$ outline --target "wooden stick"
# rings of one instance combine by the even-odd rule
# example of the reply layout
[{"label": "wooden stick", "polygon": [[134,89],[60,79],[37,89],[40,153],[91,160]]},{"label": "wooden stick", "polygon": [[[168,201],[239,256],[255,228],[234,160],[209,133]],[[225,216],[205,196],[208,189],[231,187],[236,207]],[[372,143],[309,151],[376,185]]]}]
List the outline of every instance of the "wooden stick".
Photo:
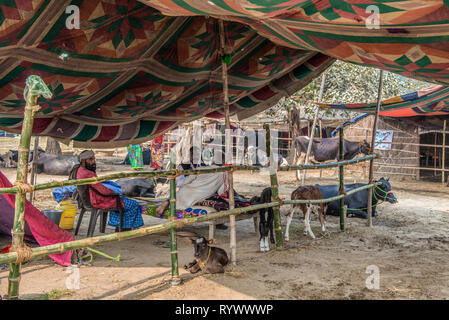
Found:
[{"label": "wooden stick", "polygon": [[[32,168],[31,173],[30,184],[34,185],[36,181],[37,175],[36,171],[38,156],[38,150],[39,140],[39,136],[36,136],[35,138],[33,155]],[[30,193],[29,201],[32,203],[34,198],[34,192]]]},{"label": "wooden stick", "polygon": [[[434,168],[436,169],[436,158],[437,160],[436,152],[437,148],[435,146],[434,151]],[[437,142],[437,135],[436,133],[434,134],[435,138],[435,143],[434,143],[436,146]],[[436,170],[434,172],[434,176],[436,176]]]},{"label": "wooden stick", "polygon": [[[341,125],[340,128],[339,133],[340,131],[339,138],[339,159],[342,160],[344,159],[344,136],[343,125]],[[344,194],[345,192],[344,179],[344,166],[340,164],[339,169],[339,194]],[[344,216],[345,212],[344,207],[344,198],[340,199],[340,230],[344,232]]]},{"label": "wooden stick", "polygon": [[[376,111],[372,130],[371,149],[371,153],[373,152],[375,145],[375,139],[376,135],[379,112],[381,104],[382,92],[383,75],[383,71],[381,68],[379,75],[378,95],[377,100]],[[373,190],[369,188],[368,193],[368,205],[367,209],[368,219],[367,225],[372,228],[372,194]],[[368,184],[372,184],[374,172],[373,173],[374,165],[374,159],[371,158],[369,168],[369,179]]]},{"label": "wooden stick", "polygon": [[446,120],[444,120],[443,125],[443,134],[442,147],[443,145],[442,152],[442,157],[441,164],[442,162],[441,168],[442,166],[442,183],[444,186],[445,182],[445,170],[444,172],[445,166],[445,148],[444,150],[446,139]]},{"label": "wooden stick", "polygon": [[[283,249],[283,236],[281,224],[280,210],[280,206],[273,208],[274,218],[274,225],[276,241],[276,249]],[[266,134],[266,150],[269,163],[269,166],[277,166],[277,164],[274,160],[274,155],[271,149],[271,137],[268,123],[264,127]],[[272,170],[270,174],[270,180],[272,193],[272,197],[275,201],[279,201],[278,182],[276,171]]]},{"label": "wooden stick", "polygon": [[[322,121],[320,118],[319,123],[319,137],[322,138]],[[320,176],[318,177],[322,178],[322,169],[320,169]]]},{"label": "wooden stick", "polygon": [[[231,147],[232,145],[232,139],[230,136],[231,132],[230,119],[229,100],[228,91],[228,76],[227,65],[224,60],[225,50],[225,36],[224,25],[223,20],[220,19],[219,22],[220,36],[221,52],[222,72],[224,103],[225,118],[226,130],[227,134],[225,144],[226,142],[226,150],[225,148],[227,154],[226,158],[231,161],[231,163],[225,163],[228,165],[232,165],[232,160],[233,156]],[[235,216],[231,215],[230,218],[230,240],[231,258],[231,262],[235,267],[236,263],[236,237],[235,220]],[[229,197],[229,208],[234,210],[235,206],[233,183],[233,176],[232,171],[228,173],[228,185],[229,189],[228,193]]]},{"label": "wooden stick", "polygon": [[[313,142],[315,131],[317,121],[320,109],[317,105],[316,108],[313,122],[312,126],[309,130],[309,142],[304,162],[305,165],[309,164],[308,163],[310,154]],[[321,83],[318,100],[321,102],[323,93],[324,92],[325,78],[325,73],[323,73],[322,76]],[[302,182],[301,184],[304,185],[306,176],[306,171],[303,171]]]}]

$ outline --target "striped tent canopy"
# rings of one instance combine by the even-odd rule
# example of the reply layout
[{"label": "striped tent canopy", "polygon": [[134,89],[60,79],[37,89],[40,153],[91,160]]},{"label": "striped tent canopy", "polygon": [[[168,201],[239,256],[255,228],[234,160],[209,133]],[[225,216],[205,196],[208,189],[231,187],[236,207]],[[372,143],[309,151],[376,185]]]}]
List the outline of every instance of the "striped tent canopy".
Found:
[{"label": "striped tent canopy", "polygon": [[[394,117],[434,116],[449,115],[449,87],[439,85],[435,85],[425,89],[384,100],[381,103],[379,115],[383,116]],[[350,111],[354,111],[370,113],[375,113],[376,109],[377,103],[364,103],[342,104],[330,104],[316,103],[324,108],[345,109]]]},{"label": "striped tent canopy", "polygon": [[0,2],[0,129],[19,133],[22,125],[24,102],[22,92],[28,75],[39,75],[54,93],[51,99],[38,99],[41,109],[36,115],[33,134],[54,137],[65,143],[73,140],[76,147],[110,148],[147,141],[184,122],[205,117],[220,118],[224,116],[218,18],[225,20],[225,54],[229,54],[229,94],[231,114],[237,114],[241,120],[273,105],[283,96],[292,94],[306,85],[337,59],[384,69],[418,79],[443,85],[449,84],[449,9],[445,1],[431,0],[349,0],[343,1],[321,0],[124,0],[6,0]]}]

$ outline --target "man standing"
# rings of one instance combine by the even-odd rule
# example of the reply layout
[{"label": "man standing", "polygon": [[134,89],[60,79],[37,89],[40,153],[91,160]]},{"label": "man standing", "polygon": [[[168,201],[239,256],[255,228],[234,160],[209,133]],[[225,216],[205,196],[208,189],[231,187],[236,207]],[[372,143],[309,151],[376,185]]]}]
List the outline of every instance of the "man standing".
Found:
[{"label": "man standing", "polygon": [[[123,220],[122,231],[128,231],[132,229],[136,229],[142,227],[144,224],[139,205],[137,201],[125,197],[121,197],[121,204],[123,208]],[[96,164],[95,155],[92,150],[85,150],[80,155],[80,165],[76,174],[76,179],[83,179],[97,177],[96,172]],[[117,207],[116,198],[112,197],[104,197],[94,192],[93,190],[89,190],[91,204],[93,208],[105,210]],[[109,215],[109,220],[108,225],[116,227],[115,231],[119,231],[120,215],[118,211],[111,211]],[[114,191],[106,187],[101,183],[97,183],[89,185],[94,188],[99,192],[105,195],[114,194]]]}]

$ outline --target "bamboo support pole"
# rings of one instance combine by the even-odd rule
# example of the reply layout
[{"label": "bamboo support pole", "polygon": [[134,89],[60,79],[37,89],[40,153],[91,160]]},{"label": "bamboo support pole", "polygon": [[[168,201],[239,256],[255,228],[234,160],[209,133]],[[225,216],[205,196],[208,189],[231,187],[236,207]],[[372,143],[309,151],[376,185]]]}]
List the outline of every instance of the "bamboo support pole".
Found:
[{"label": "bamboo support pole", "polygon": [[[226,134],[225,143],[225,151],[227,154],[226,159],[231,162],[226,163],[226,165],[232,165],[233,154],[232,149],[232,143],[230,119],[229,101],[228,90],[228,75],[227,64],[225,60],[225,37],[224,22],[220,18],[219,23],[219,27],[221,51],[222,78],[223,82],[224,105],[225,117]],[[231,261],[232,265],[236,266],[236,237],[235,216],[231,215],[230,217],[230,239]],[[228,184],[229,192],[228,190],[229,200],[229,208],[234,210],[235,206],[233,183],[233,175],[232,171],[228,173]]]},{"label": "bamboo support pole", "polygon": [[[375,142],[377,127],[378,118],[381,104],[382,94],[383,72],[383,70],[380,70],[379,76],[378,95],[377,100],[376,111],[372,130],[371,145],[371,152],[372,154],[375,146]],[[368,195],[368,205],[367,209],[368,219],[367,225],[372,228],[372,194],[373,190],[369,188]],[[369,165],[369,179],[368,184],[372,184],[374,173],[374,159],[371,159]]]},{"label": "bamboo support pole", "polygon": [[444,148],[446,140],[446,120],[444,120],[443,124],[443,128],[442,147],[443,145],[442,152],[441,168],[442,176],[442,183],[444,186],[445,182],[445,150]]},{"label": "bamboo support pole", "polygon": [[[141,237],[151,234],[160,233],[175,228],[181,228],[187,225],[213,220],[231,215],[241,214],[252,211],[257,211],[263,208],[275,207],[280,205],[316,203],[326,203],[335,201],[366,189],[374,188],[376,184],[369,184],[349,191],[344,195],[340,195],[325,199],[305,200],[288,200],[278,201],[262,204],[252,205],[247,207],[237,208],[230,210],[213,213],[202,216],[194,217],[147,227],[141,228],[134,230],[88,238],[41,247],[36,247],[31,249],[31,255],[29,260],[56,253],[61,253],[79,248],[95,246],[111,242],[119,241]],[[6,254],[0,254],[0,264],[9,263],[17,259],[17,252],[11,252]]]},{"label": "bamboo support pole", "polygon": [[[23,119],[21,136],[18,151],[19,151],[18,158],[16,181],[22,184],[27,184],[28,162],[31,136],[34,117],[34,113],[38,110],[37,101],[38,95],[31,94],[33,88],[29,88],[26,98],[26,104],[24,112],[24,119]],[[12,250],[24,250],[23,244],[25,216],[26,193],[24,190],[15,196],[15,213],[12,234]],[[7,299],[14,300],[18,299],[19,293],[19,287],[21,266],[21,262],[17,263],[10,263],[10,270],[8,280],[8,292]]]},{"label": "bamboo support pole", "polygon": [[[280,205],[273,208],[274,218],[274,224],[276,243],[276,249],[283,249],[283,236],[281,224],[280,209]],[[274,155],[271,149],[271,138],[269,126],[267,123],[264,127],[266,134],[266,149],[268,161],[268,165],[271,167],[277,167],[277,163],[274,160]],[[272,201],[279,201],[278,182],[276,170],[274,168],[270,168],[270,180],[272,193],[271,198],[272,196]]]},{"label": "bamboo support pole", "polygon": [[[66,186],[92,184],[109,180],[113,180],[122,178],[145,177],[164,177],[176,174],[176,170],[162,170],[160,171],[154,171],[142,172],[144,171],[133,172],[117,173],[101,176],[94,178],[89,178],[77,180],[54,181],[48,183],[38,184],[34,186],[34,191],[43,190]],[[293,166],[280,166],[277,171],[287,171],[304,170],[337,167],[341,164],[346,165],[352,164],[373,159],[378,157],[378,154],[374,154],[354,159],[324,164],[299,165]],[[185,175],[191,175],[212,173],[232,171],[258,171],[265,167],[261,166],[240,165],[231,167],[227,166],[215,168],[205,168],[184,170],[182,174]],[[6,188],[0,188],[0,194],[14,194],[20,191],[17,187],[10,187]]]},{"label": "bamboo support pole", "polygon": [[[340,160],[344,160],[344,135],[343,126],[340,126],[339,143],[339,158]],[[344,177],[344,166],[340,164],[339,169],[339,194],[345,194]],[[344,198],[340,199],[340,230],[344,232],[344,213],[345,215],[344,208]]]},{"label": "bamboo support pole", "polygon": [[[36,170],[37,164],[36,164],[38,156],[38,150],[39,140],[39,136],[37,136],[35,137],[34,146],[33,157],[31,174],[30,183],[30,184],[34,185],[35,184],[37,175]],[[31,192],[30,195],[29,200],[32,204],[34,197],[34,192]]]},{"label": "bamboo support pole", "polygon": [[[171,262],[172,272],[171,285],[173,286],[180,285],[181,281],[179,274],[177,247],[177,238],[175,228],[171,228],[170,231],[170,238]],[[169,205],[170,209],[170,220],[176,220],[176,176],[170,176],[170,201]],[[174,159],[170,159],[170,169],[175,169],[175,163]]]}]

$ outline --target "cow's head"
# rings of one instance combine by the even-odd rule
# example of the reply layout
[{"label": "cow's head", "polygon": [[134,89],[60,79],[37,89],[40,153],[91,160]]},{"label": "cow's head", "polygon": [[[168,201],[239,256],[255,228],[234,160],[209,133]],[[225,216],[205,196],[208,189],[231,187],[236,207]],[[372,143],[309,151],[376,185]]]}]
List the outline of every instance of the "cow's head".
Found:
[{"label": "cow's head", "polygon": [[390,181],[389,183],[389,178],[386,179],[382,177],[376,182],[378,182],[382,183],[380,185],[376,186],[375,190],[375,194],[376,194],[378,199],[392,203],[397,203],[398,201],[396,197],[394,195],[392,191]]},{"label": "cow's head", "polygon": [[365,140],[364,140],[360,142],[360,152],[364,154],[365,155],[369,155],[371,152],[371,148],[369,143]]},{"label": "cow's head", "polygon": [[194,256],[195,258],[199,258],[204,253],[205,253],[207,249],[208,251],[209,245],[215,243],[215,239],[206,240],[206,238],[204,237],[200,237],[198,238],[188,238],[187,241],[194,245],[194,251],[195,249]]}]

